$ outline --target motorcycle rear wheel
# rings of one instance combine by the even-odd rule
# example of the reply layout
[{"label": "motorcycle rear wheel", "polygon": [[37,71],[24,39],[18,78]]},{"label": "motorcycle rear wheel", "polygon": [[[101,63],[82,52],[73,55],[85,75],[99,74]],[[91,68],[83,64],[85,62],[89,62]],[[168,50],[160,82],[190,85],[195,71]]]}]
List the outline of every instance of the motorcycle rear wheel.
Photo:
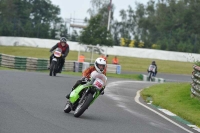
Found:
[{"label": "motorcycle rear wheel", "polygon": [[86,109],[90,106],[90,102],[91,103],[93,99],[93,96],[90,92],[86,97],[85,101],[84,99],[82,104],[81,102],[77,107],[74,113],[74,117],[78,117],[82,115]]}]

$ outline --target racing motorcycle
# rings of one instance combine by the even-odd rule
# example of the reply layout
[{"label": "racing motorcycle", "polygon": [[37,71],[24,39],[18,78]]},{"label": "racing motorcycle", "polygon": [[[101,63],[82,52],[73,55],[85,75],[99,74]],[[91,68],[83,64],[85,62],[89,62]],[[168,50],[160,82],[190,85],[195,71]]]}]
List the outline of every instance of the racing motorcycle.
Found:
[{"label": "racing motorcycle", "polygon": [[148,69],[148,73],[147,80],[149,81],[153,81],[153,74],[155,74],[156,66],[154,65],[150,65]]},{"label": "racing motorcycle", "polygon": [[53,76],[51,75],[56,76],[57,72],[58,73],[60,65],[60,63],[62,56],[62,49],[60,48],[56,48],[56,49],[53,54],[53,56],[50,67],[50,71],[49,75],[51,76]]},{"label": "racing motorcycle", "polygon": [[91,74],[90,79],[84,82],[86,82],[86,83],[82,85],[80,85],[76,88],[70,93],[70,97],[65,106],[64,111],[65,113],[69,113],[70,111],[74,111],[74,117],[78,117],[82,115],[87,108],[94,102],[101,93],[103,91],[104,87],[105,86],[107,81],[107,77],[103,74],[101,74],[95,71],[94,70]]}]

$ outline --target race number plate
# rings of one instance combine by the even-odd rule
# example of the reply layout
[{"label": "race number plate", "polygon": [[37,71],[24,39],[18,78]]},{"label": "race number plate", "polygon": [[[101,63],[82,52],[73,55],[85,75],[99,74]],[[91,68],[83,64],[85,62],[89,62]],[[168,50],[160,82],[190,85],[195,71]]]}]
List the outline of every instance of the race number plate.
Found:
[{"label": "race number plate", "polygon": [[54,54],[54,56],[59,57],[61,56],[61,53],[57,51],[55,51]]},{"label": "race number plate", "polygon": [[151,64],[149,71],[153,71],[155,67],[152,65]]},{"label": "race number plate", "polygon": [[101,89],[103,86],[103,81],[100,79],[96,78],[96,79],[93,84],[96,88]]}]

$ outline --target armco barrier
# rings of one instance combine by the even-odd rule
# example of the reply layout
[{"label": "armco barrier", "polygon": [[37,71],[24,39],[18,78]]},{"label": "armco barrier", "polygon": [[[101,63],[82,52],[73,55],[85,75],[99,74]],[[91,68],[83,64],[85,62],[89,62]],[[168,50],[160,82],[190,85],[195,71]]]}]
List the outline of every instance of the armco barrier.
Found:
[{"label": "armco barrier", "polygon": [[199,98],[200,98],[200,67],[196,65],[193,66],[194,72],[193,70],[192,75],[191,79],[192,77],[191,90],[191,95],[196,97]]},{"label": "armco barrier", "polygon": [[[37,70],[35,71],[43,70],[47,70],[47,68],[49,65],[49,60],[45,59],[32,58],[28,57],[23,57],[8,55],[4,54],[0,54],[0,66],[7,67],[7,68],[11,68],[23,70]],[[89,66],[93,65],[93,64],[86,62],[81,63],[76,61],[65,61],[65,64],[63,68],[64,71],[68,71],[81,72],[88,68]],[[120,74],[121,72],[121,67],[120,65],[116,65],[108,64],[107,67],[107,73],[115,73]]]}]

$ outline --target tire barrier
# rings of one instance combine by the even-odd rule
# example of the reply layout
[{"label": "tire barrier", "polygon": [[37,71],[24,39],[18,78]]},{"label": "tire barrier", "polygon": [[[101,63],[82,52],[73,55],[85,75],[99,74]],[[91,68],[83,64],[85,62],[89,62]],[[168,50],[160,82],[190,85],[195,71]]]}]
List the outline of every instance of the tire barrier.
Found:
[{"label": "tire barrier", "polygon": [[[162,78],[152,77],[152,81],[149,82],[157,82],[161,83],[165,82],[165,79]],[[139,76],[141,77],[143,81],[149,81],[147,77],[149,76],[142,74]]]},{"label": "tire barrier", "polygon": [[200,99],[200,66],[194,65],[193,67],[194,71],[192,73],[192,78],[191,76],[192,81],[191,86],[191,96],[194,96]]},{"label": "tire barrier", "polygon": [[[23,70],[33,70],[38,71],[43,70],[47,70],[47,69],[49,65],[49,60],[47,59],[42,59],[27,57],[11,56],[13,55],[0,54],[0,66],[8,68]],[[73,71],[74,63],[74,61],[66,61],[64,66],[63,69],[63,70],[68,71]]]},{"label": "tire barrier", "polygon": [[[24,70],[33,70],[38,71],[43,70],[47,70],[47,69],[49,65],[49,60],[47,59],[42,59],[27,57],[14,56],[5,54],[0,54],[0,66],[8,68]],[[65,61],[65,64],[62,70],[65,71],[81,72],[88,68],[89,66],[93,65],[93,64],[86,62],[81,63],[76,61]],[[113,73],[120,74],[121,72],[121,67],[122,66],[118,65],[107,64],[107,73]]]}]

